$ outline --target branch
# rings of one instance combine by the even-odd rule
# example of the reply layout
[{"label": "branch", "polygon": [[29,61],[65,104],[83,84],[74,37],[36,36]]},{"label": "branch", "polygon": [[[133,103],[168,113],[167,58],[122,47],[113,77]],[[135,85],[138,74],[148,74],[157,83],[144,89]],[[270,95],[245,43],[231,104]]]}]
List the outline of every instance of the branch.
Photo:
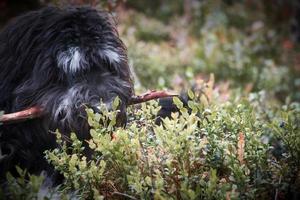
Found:
[{"label": "branch", "polygon": [[[27,120],[30,119],[36,118],[42,116],[44,113],[43,109],[39,107],[35,106],[36,107],[31,107],[25,110],[23,110],[18,112],[7,114],[0,116],[0,124],[3,123],[5,124],[14,123]],[[144,94],[137,96],[133,96],[129,101],[128,105],[132,105],[141,103],[160,98],[176,96],[178,96],[177,94],[165,91],[158,91],[152,90]]]},{"label": "branch", "polygon": [[41,108],[37,107],[32,107],[18,112],[7,114],[3,114],[5,115],[0,116],[0,123],[4,123],[5,124],[18,122],[30,119],[36,118],[42,115],[43,114],[43,110]]},{"label": "branch", "polygon": [[129,105],[132,105],[141,103],[161,98],[169,97],[178,96],[178,94],[172,92],[164,91],[158,91],[152,90],[148,92],[147,92],[144,94],[137,96],[135,96],[131,97],[130,102],[129,100]]}]

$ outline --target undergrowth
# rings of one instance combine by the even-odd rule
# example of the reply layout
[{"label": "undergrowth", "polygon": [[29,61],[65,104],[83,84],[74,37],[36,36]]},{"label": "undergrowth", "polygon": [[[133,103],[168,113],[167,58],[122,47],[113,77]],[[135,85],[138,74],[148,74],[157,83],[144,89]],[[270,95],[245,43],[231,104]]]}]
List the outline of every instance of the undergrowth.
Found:
[{"label": "undergrowth", "polygon": [[263,93],[255,93],[242,97],[237,97],[222,103],[218,101],[219,94],[215,90],[207,89],[204,93],[188,91],[189,100],[187,109],[176,96],[174,101],[181,113],[173,113],[170,119],[166,117],[161,125],[155,125],[156,112],[160,109],[156,102],[144,104],[139,107],[129,108],[130,118],[126,128],[115,127],[115,118],[117,111],[108,112],[106,108],[102,107],[102,115],[87,109],[92,138],[86,143],[94,151],[92,156],[89,160],[83,152],[84,148],[83,141],[78,140],[75,133],[71,134],[71,146],[67,145],[57,131],[57,138],[59,148],[46,152],[46,157],[65,178],[63,184],[54,189],[49,188],[45,196],[41,196],[42,177],[36,176],[30,176],[26,180],[23,172],[19,170],[21,177],[16,179],[9,176],[9,182],[12,199],[27,199],[58,196],[67,198],[92,199],[256,199],[265,199],[283,197],[291,197],[299,190],[300,142],[299,131],[300,103],[289,103],[283,107],[273,106],[273,109],[265,110]]}]

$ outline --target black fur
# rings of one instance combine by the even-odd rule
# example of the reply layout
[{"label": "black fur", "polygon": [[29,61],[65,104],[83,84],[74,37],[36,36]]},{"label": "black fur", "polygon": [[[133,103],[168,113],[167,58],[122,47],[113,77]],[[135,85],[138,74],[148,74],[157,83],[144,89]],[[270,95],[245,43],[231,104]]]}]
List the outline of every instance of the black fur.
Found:
[{"label": "black fur", "polygon": [[22,110],[32,106],[38,106],[43,108],[48,114],[40,118],[9,125],[0,125],[0,146],[1,150],[0,165],[0,180],[4,181],[5,173],[9,171],[14,173],[15,164],[28,169],[29,173],[39,174],[43,169],[51,175],[52,169],[45,160],[43,153],[46,149],[56,148],[55,137],[51,132],[58,129],[67,137],[71,131],[75,131],[80,139],[89,139],[89,129],[85,116],[84,105],[95,107],[99,104],[100,99],[109,106],[117,95],[122,101],[119,118],[120,123],[124,123],[126,119],[126,106],[134,91],[130,71],[128,66],[126,49],[119,37],[113,22],[107,13],[98,11],[87,7],[61,9],[53,7],[49,7],[37,11],[31,12],[17,18],[2,30],[0,38],[0,110],[10,113]]},{"label": "black fur", "polygon": [[[158,112],[157,115],[157,119],[156,117],[155,123],[158,125],[162,124],[162,119],[169,118],[171,118],[171,114],[174,113],[180,113],[180,111],[174,103],[173,101],[173,97],[166,97],[164,98],[160,98],[158,103],[161,108]],[[190,100],[187,95],[188,94],[182,93],[178,98],[180,99],[183,104],[184,107],[188,109],[188,112],[191,112],[191,110],[188,106],[188,101]]]}]

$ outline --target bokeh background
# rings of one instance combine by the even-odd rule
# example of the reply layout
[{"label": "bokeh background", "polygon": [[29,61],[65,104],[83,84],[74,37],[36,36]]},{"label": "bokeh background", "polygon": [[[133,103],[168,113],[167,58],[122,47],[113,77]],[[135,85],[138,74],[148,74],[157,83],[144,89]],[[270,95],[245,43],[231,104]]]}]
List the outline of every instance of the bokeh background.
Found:
[{"label": "bokeh background", "polygon": [[27,11],[48,5],[68,6],[77,5],[87,5],[110,11],[115,18],[122,39],[128,48],[129,58],[135,80],[135,84],[137,92],[149,89],[156,89],[167,88],[182,91],[197,85],[197,82],[207,79],[212,72],[215,76],[217,86],[225,93],[224,98],[231,96],[230,92],[237,92],[241,94],[253,92],[264,91],[272,100],[283,102],[287,99],[299,101],[300,97],[300,57],[299,50],[300,28],[300,7],[297,0],[175,0],[169,1],[155,0],[32,0],[0,0],[0,22],[2,26],[13,17]]}]

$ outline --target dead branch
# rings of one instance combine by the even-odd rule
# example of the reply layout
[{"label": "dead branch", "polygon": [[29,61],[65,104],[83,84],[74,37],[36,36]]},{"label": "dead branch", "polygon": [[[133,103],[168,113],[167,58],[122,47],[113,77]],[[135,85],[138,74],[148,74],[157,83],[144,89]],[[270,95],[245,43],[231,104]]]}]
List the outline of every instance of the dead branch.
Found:
[{"label": "dead branch", "polygon": [[132,105],[141,103],[161,98],[177,96],[179,95],[173,92],[163,91],[158,91],[152,90],[148,92],[147,92],[144,94],[136,96],[133,96],[129,102],[129,105]]},{"label": "dead branch", "polygon": [[[36,107],[31,107],[25,110],[20,111],[18,112],[6,114],[0,116],[0,124],[3,123],[3,124],[16,123],[18,122],[36,118],[41,116],[45,114],[43,109],[39,107],[35,106]],[[153,90],[141,95],[131,97],[129,101],[129,105],[132,105],[141,103],[160,98],[168,97],[177,96],[177,94],[171,92],[163,91],[158,91]]]},{"label": "dead branch", "polygon": [[9,123],[14,123],[27,120],[30,119],[36,118],[42,115],[43,114],[43,110],[38,107],[32,107],[18,112],[7,114],[3,114],[5,115],[0,116],[0,123],[8,124]]}]

